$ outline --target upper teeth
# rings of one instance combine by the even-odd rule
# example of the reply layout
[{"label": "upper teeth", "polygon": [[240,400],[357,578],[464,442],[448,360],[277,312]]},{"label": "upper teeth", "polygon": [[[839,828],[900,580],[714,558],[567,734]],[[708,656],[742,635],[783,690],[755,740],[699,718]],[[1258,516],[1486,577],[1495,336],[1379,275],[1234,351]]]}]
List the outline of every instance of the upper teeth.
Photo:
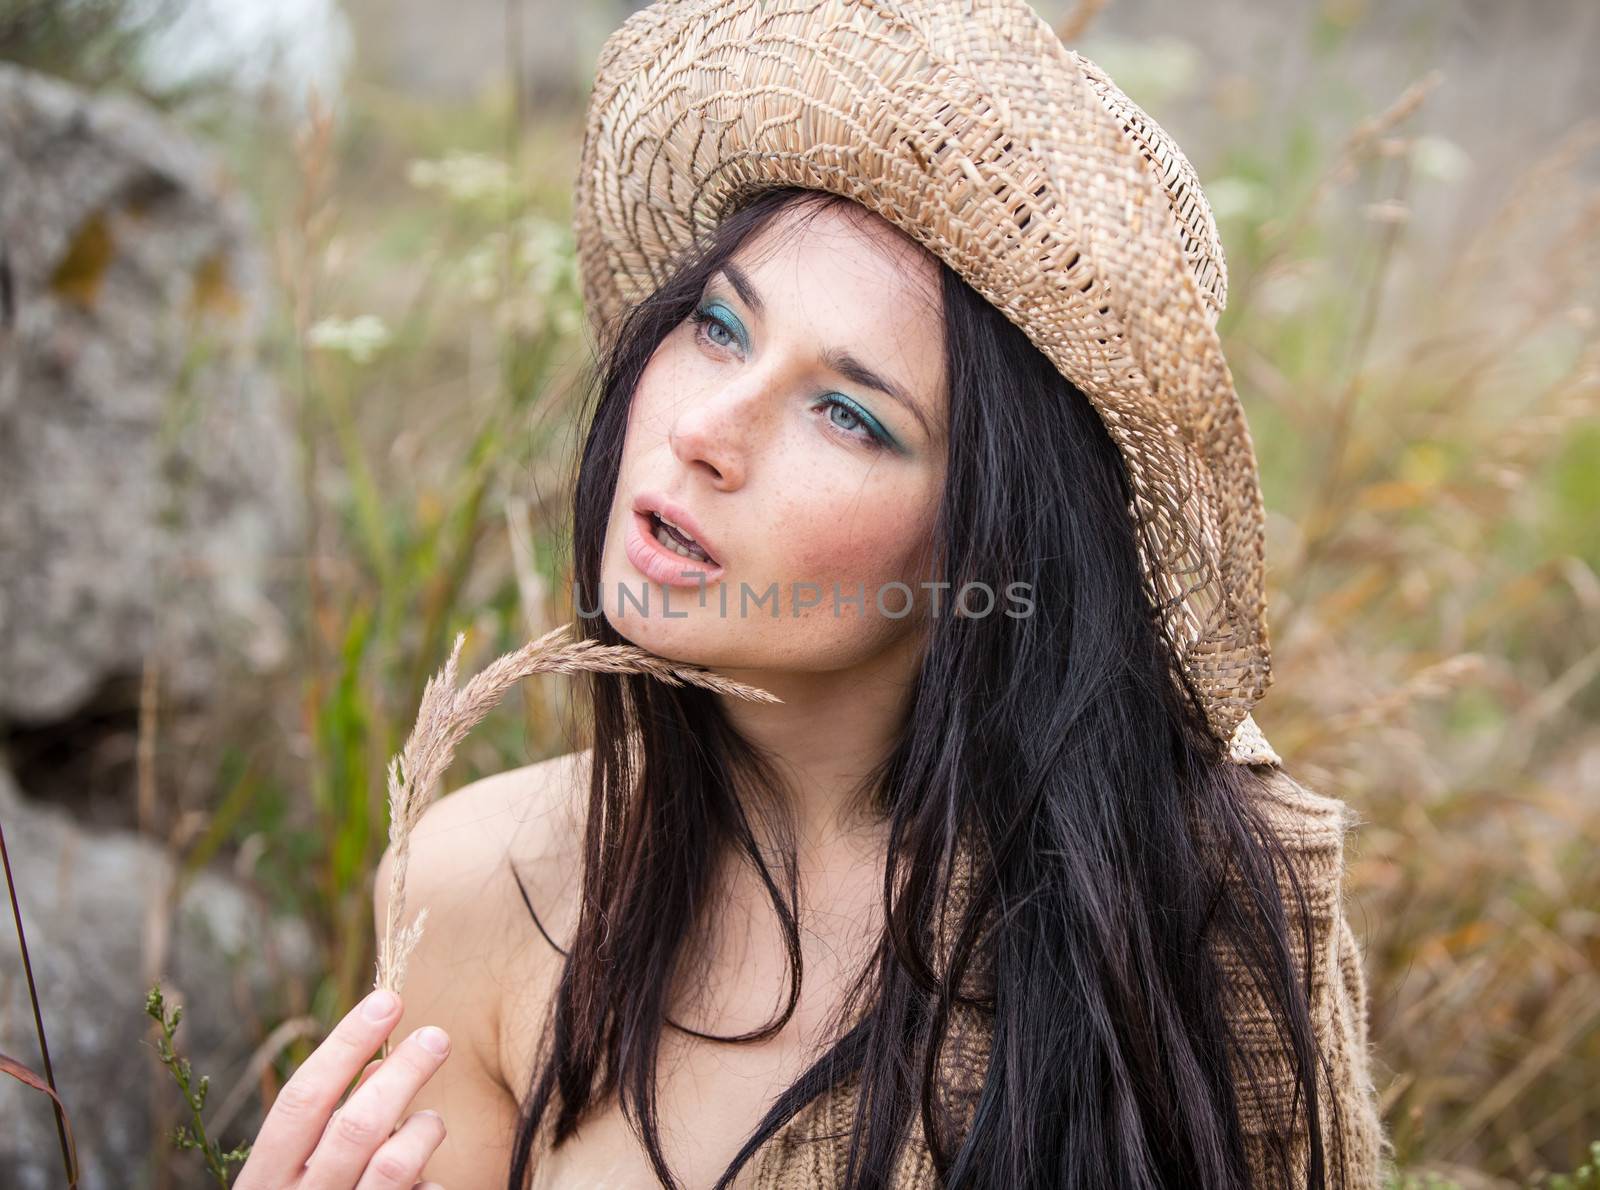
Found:
[{"label": "upper teeth", "polygon": [[[683,556],[699,561],[709,561],[709,555],[696,544],[692,550],[685,547],[671,537],[664,527],[658,527],[654,534],[655,539],[667,548]],[[692,541],[692,536],[657,513],[656,518],[665,526],[670,525]]]}]

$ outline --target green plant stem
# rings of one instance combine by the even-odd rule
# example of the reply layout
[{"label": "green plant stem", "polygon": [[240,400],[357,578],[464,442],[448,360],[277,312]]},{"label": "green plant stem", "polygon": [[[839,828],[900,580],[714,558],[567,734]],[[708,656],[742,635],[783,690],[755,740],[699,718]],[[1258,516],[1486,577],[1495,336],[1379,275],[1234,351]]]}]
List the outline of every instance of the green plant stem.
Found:
[{"label": "green plant stem", "polygon": [[192,1120],[192,1131],[180,1124],[172,1134],[173,1143],[180,1149],[200,1148],[208,1170],[225,1190],[229,1186],[228,1164],[243,1161],[248,1157],[251,1145],[244,1145],[225,1153],[206,1134],[202,1117],[202,1112],[209,1087],[209,1076],[202,1076],[197,1084],[192,1083],[190,1062],[177,1055],[174,1045],[174,1033],[183,1016],[183,1006],[176,1007],[168,1016],[160,987],[156,983],[146,997],[146,1013],[158,1022],[162,1032],[157,1045],[160,1061],[169,1068],[178,1083]]}]

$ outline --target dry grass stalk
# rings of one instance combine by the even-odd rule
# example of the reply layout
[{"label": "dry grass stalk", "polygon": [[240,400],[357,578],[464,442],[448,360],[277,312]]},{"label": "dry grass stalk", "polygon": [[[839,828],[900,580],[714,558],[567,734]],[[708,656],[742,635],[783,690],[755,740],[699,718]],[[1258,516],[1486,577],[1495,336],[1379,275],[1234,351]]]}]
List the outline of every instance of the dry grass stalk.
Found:
[{"label": "dry grass stalk", "polygon": [[399,992],[407,960],[421,933],[428,909],[424,907],[413,922],[403,926],[410,833],[428,805],[461,740],[521,679],[536,673],[598,672],[649,675],[671,685],[693,684],[716,692],[761,702],[781,702],[767,691],[732,681],[696,667],[680,664],[631,646],[607,646],[592,640],[562,641],[574,626],[570,622],[497,659],[457,690],[457,662],[466,634],[458,633],[445,667],[425,684],[415,725],[400,754],[391,759],[388,770],[389,836],[393,856],[384,932],[379,944],[375,986]]},{"label": "dry grass stalk", "polygon": [[271,1098],[261,1079],[276,1059],[293,1043],[306,1037],[315,1042],[321,1039],[322,1025],[315,1016],[304,1015],[289,1018],[275,1027],[250,1055],[239,1078],[211,1117],[209,1128],[214,1135],[224,1135],[236,1116],[249,1102],[253,1092],[259,1091],[264,1102]]},{"label": "dry grass stalk", "polygon": [[1098,16],[1105,6],[1105,0],[1078,0],[1073,9],[1062,20],[1056,28],[1057,35],[1063,43],[1070,46],[1085,34],[1088,28]]}]

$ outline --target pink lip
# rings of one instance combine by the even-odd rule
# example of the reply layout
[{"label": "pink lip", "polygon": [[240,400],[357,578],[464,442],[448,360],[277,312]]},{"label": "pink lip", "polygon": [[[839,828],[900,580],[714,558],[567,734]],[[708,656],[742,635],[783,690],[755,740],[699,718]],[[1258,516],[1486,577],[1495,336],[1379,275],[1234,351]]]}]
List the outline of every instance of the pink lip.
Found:
[{"label": "pink lip", "polygon": [[679,506],[654,493],[644,493],[635,499],[625,542],[625,553],[631,563],[649,579],[666,586],[694,588],[719,580],[726,569],[720,564],[706,565],[672,552],[655,540],[650,513],[654,511],[685,530],[712,557],[719,557],[717,549],[706,540],[694,519]]},{"label": "pink lip", "polygon": [[720,559],[722,554],[717,544],[708,537],[700,524],[687,509],[659,493],[646,491],[638,494],[633,501],[633,511],[642,514],[656,513],[680,528],[695,540],[706,554],[714,559]]}]

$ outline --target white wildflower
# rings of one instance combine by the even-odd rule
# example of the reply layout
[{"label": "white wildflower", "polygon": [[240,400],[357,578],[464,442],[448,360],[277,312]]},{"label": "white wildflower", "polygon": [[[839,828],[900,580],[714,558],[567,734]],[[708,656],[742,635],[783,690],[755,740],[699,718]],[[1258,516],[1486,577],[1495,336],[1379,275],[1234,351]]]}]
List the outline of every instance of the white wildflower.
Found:
[{"label": "white wildflower", "polygon": [[1271,195],[1267,187],[1252,179],[1235,175],[1227,175],[1202,184],[1216,220],[1238,218],[1263,219],[1271,212]]},{"label": "white wildflower", "polygon": [[477,301],[489,301],[496,297],[502,285],[502,259],[503,251],[500,246],[503,238],[497,233],[479,242],[466,252],[460,260],[458,267],[459,276],[469,295]]},{"label": "white wildflower", "polygon": [[352,319],[324,318],[310,327],[307,336],[308,344],[314,348],[342,353],[358,364],[364,364],[376,355],[390,340],[392,334],[381,318],[372,314],[363,314]]},{"label": "white wildflower", "polygon": [[570,230],[556,221],[531,215],[520,223],[519,259],[527,274],[529,286],[542,296],[547,297],[559,291],[574,274],[574,252]]},{"label": "white wildflower", "polygon": [[440,159],[415,159],[408,165],[408,180],[419,189],[435,189],[444,192],[453,202],[468,203],[488,199],[504,199],[509,196],[511,185],[510,171],[504,161],[486,154],[455,150]]},{"label": "white wildflower", "polygon": [[1460,179],[1470,170],[1472,162],[1468,153],[1459,144],[1446,138],[1433,135],[1425,135],[1416,137],[1411,148],[1411,163],[1421,176],[1445,182],[1452,182]]}]

